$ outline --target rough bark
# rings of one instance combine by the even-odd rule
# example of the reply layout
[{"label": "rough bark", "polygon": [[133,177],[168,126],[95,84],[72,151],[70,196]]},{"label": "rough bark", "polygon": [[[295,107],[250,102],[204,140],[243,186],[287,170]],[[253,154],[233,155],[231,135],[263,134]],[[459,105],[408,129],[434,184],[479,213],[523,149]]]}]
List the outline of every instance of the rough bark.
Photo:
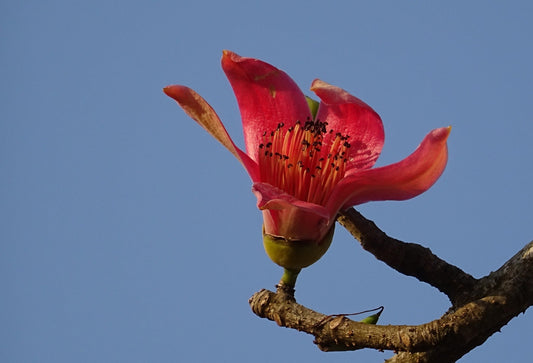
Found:
[{"label": "rough bark", "polygon": [[280,286],[277,293],[266,290],[262,290],[253,295],[249,302],[254,313],[259,316],[274,321],[279,325],[308,333],[315,337],[314,343],[323,351],[345,351],[369,348],[398,352],[388,362],[454,362],[498,331],[512,319],[533,304],[533,240],[496,271],[482,278],[477,279],[434,255],[429,249],[414,243],[406,243],[389,237],[373,223],[351,208],[339,215],[338,220],[361,244],[363,248],[391,267],[406,275],[412,276],[436,288],[448,296],[452,305],[448,312],[438,319],[418,326],[404,325],[372,325],[353,321],[344,316],[329,316],[316,312],[301,305]]}]

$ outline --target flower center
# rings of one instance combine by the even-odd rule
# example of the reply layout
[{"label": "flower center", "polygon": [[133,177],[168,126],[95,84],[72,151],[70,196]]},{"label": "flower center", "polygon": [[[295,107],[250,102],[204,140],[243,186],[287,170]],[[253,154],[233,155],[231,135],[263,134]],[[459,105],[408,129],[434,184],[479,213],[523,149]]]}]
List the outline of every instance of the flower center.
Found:
[{"label": "flower center", "polygon": [[[273,132],[263,134],[263,143],[259,145],[259,155],[258,159],[261,175],[261,180],[270,184],[301,200],[321,205],[325,204],[334,186],[344,177],[349,145],[348,140],[349,136],[336,133],[332,130],[327,130],[327,123],[309,119],[303,124],[298,120],[294,126],[286,128],[281,122]],[[327,145],[323,142],[326,135],[328,140]]]}]

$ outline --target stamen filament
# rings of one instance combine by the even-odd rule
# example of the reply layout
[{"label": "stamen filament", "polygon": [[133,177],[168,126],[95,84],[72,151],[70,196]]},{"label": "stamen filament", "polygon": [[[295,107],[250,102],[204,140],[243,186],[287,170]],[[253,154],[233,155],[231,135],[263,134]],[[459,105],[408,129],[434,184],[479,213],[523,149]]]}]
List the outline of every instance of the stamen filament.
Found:
[{"label": "stamen filament", "polygon": [[334,130],[327,130],[327,124],[316,120],[308,120],[303,124],[298,120],[293,126],[286,128],[284,124],[279,124],[276,129],[263,135],[263,142],[259,147],[259,155],[258,159],[262,180],[301,200],[322,205],[325,204],[334,187],[343,177],[350,144],[346,141],[349,136],[344,136],[338,133],[333,137],[330,145],[324,145],[323,135]]}]

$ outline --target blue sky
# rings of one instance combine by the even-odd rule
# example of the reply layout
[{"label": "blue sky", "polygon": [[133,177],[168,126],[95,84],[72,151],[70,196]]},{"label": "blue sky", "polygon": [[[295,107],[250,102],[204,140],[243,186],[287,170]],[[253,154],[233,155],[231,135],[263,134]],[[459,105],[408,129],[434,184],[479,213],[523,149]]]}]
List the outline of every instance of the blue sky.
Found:
[{"label": "blue sky", "polygon": [[[288,72],[306,93],[314,77],[339,86],[369,103],[382,117],[387,139],[378,165],[386,165],[406,157],[432,128],[452,125],[448,167],[434,188],[411,201],[370,203],[357,208],[391,236],[429,246],[438,255],[477,277],[493,271],[532,239],[533,114],[530,101],[533,91],[532,3],[525,1],[413,2],[387,1],[288,2],[216,1],[27,1],[0,4],[0,100],[0,286],[3,292],[0,304],[0,361],[9,362],[189,362],[280,361],[332,362],[381,361],[391,356],[391,352],[322,353],[313,345],[311,336],[285,329],[252,314],[246,300],[261,288],[273,289],[282,271],[266,257],[261,242],[261,220],[248,176],[234,158],[191,120],[160,89],[172,83],[186,84],[201,93],[215,108],[238,144],[242,145],[240,118],[235,98],[219,64],[222,48],[264,60]],[[340,226],[325,258],[301,273],[295,294],[302,304],[324,313],[348,313],[385,305],[382,324],[420,324],[437,318],[448,309],[447,299],[436,290],[392,270],[361,249]],[[532,314],[528,309],[460,362],[521,361],[530,354]]]}]

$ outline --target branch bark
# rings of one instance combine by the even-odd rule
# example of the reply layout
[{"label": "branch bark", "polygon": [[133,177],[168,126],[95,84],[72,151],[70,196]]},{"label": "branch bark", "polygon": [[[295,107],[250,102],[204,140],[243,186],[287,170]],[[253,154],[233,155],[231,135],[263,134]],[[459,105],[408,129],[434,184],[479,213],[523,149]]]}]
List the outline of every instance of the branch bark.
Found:
[{"label": "branch bark", "polygon": [[469,292],[476,283],[476,279],[455,266],[450,264],[433,254],[430,249],[414,243],[403,242],[388,236],[371,221],[352,208],[340,214],[337,220],[344,227],[360,242],[363,248],[394,269],[403,274],[414,277],[435,287],[448,296],[453,306],[463,303],[467,298],[464,294]]},{"label": "branch bark", "polygon": [[314,343],[323,351],[344,351],[369,348],[399,352],[388,362],[453,362],[483,342],[513,318],[533,304],[533,241],[528,244],[499,269],[487,276],[477,279],[439,258],[428,249],[417,244],[403,242],[389,237],[373,223],[351,208],[339,216],[338,221],[356,238],[360,241],[363,248],[391,267],[404,274],[412,276],[437,288],[449,297],[452,305],[449,311],[439,319],[417,326],[406,325],[384,326],[359,323],[342,316],[333,317],[316,312],[301,305],[285,293],[262,290],[253,295],[249,302],[254,313],[259,316],[274,321],[279,325],[308,333],[315,337]]}]

